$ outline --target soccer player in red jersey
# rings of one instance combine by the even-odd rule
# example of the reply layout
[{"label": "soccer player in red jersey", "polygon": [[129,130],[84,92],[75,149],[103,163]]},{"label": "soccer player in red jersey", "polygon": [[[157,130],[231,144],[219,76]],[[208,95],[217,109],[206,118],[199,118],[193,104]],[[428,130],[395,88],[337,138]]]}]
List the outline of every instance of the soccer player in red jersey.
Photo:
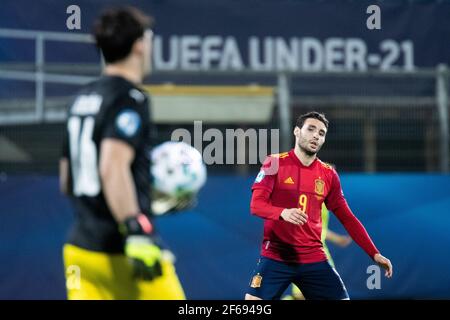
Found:
[{"label": "soccer player in red jersey", "polygon": [[296,284],[302,291],[306,299],[349,299],[347,291],[339,275],[327,260],[321,239],[322,226],[321,215],[321,207],[324,202],[329,210],[333,212],[356,243],[378,264],[386,270],[385,274],[389,279],[394,271],[390,260],[381,255],[361,223],[351,211],[343,194],[338,174],[332,167],[317,158],[317,154],[324,143],[328,128],[328,121],[322,113],[310,112],[298,117],[294,131],[295,148],[290,151],[267,157],[252,187],[251,213],[264,219],[264,236],[261,251],[261,255],[245,297],[247,300],[260,299],[278,299],[291,283]]}]

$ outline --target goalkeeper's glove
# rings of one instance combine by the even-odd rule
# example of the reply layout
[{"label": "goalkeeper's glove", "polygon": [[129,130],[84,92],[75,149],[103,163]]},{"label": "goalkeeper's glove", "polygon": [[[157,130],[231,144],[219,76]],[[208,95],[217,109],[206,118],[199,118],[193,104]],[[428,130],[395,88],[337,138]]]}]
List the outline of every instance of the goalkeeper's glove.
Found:
[{"label": "goalkeeper's glove", "polygon": [[186,193],[175,196],[170,195],[155,191],[152,194],[152,213],[156,216],[167,214],[174,214],[182,211],[189,210],[195,207],[197,203],[197,193]]},{"label": "goalkeeper's glove", "polygon": [[143,214],[139,214],[138,216],[127,219],[123,224],[123,229],[126,235],[125,246],[125,254],[129,259],[133,266],[135,277],[146,280],[152,280],[162,275],[161,260],[162,255],[160,247],[156,244],[156,238],[153,232],[153,227],[149,219]]}]

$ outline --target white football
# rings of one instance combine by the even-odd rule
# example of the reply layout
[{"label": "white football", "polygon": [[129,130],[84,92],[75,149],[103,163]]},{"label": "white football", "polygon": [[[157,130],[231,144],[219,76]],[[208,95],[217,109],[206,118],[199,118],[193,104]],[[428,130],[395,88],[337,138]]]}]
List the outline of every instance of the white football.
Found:
[{"label": "white football", "polygon": [[188,144],[183,142],[178,142],[168,141],[157,146],[152,150],[151,157],[152,162],[151,169],[151,173],[153,177],[153,187],[160,192],[168,195],[177,197],[184,194],[195,193],[199,191],[205,183],[207,176],[206,167],[199,151]]}]

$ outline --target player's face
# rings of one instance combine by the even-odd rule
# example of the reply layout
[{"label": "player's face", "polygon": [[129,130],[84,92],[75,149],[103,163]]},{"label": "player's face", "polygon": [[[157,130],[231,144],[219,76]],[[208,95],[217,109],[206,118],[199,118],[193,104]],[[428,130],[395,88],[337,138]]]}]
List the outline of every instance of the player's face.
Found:
[{"label": "player's face", "polygon": [[143,66],[144,76],[150,74],[151,70],[152,49],[153,33],[152,29],[147,29],[144,34],[143,39]]},{"label": "player's face", "polygon": [[302,151],[309,155],[313,155],[317,153],[321,148],[325,141],[327,130],[326,125],[321,121],[313,118],[309,118],[305,120],[302,128],[296,127],[294,130],[294,134],[296,138],[296,143]]}]

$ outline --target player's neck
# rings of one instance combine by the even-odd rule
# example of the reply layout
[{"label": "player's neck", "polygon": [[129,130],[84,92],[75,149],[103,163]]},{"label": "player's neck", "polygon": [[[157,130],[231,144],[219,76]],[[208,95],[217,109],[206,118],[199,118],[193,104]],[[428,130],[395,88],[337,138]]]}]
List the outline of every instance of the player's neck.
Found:
[{"label": "player's neck", "polygon": [[304,152],[297,144],[294,149],[294,152],[297,157],[303,165],[308,167],[309,166],[312,164],[317,157],[315,153],[314,155],[309,155]]},{"label": "player's neck", "polygon": [[133,83],[136,85],[140,85],[142,82],[142,73],[138,68],[131,64],[127,62],[122,62],[124,63],[118,63],[110,64],[106,65],[103,72],[105,75],[114,76],[120,76]]}]

